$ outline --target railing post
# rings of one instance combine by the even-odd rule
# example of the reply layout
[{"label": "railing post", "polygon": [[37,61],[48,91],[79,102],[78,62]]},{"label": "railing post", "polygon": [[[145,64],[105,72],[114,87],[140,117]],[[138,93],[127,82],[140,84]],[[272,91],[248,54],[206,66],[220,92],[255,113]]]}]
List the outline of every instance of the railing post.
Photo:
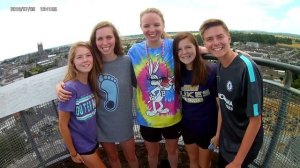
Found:
[{"label": "railing post", "polygon": [[40,164],[39,164],[42,168],[46,168],[45,163],[39,151],[38,150],[38,149],[31,133],[28,125],[26,121],[26,119],[24,115],[24,111],[21,111],[20,114],[21,122],[24,129],[24,130],[28,136],[28,139],[32,147],[32,148],[36,155],[38,160],[39,160]]},{"label": "railing post", "polygon": [[53,100],[51,101],[53,106],[55,110],[55,115],[56,113],[58,119],[59,115],[58,112],[55,102],[55,100]]},{"label": "railing post", "polygon": [[290,98],[291,93],[289,90],[290,87],[292,82],[292,72],[288,70],[286,72],[286,77],[284,81],[284,85],[282,97],[283,98],[280,105],[279,109],[278,114],[276,125],[274,129],[273,134],[271,138],[271,141],[268,148],[267,153],[266,151],[267,155],[265,157],[265,161],[263,162],[262,167],[270,167],[272,163],[272,158],[276,157],[275,149],[276,149],[282,129],[286,120],[288,103]]}]

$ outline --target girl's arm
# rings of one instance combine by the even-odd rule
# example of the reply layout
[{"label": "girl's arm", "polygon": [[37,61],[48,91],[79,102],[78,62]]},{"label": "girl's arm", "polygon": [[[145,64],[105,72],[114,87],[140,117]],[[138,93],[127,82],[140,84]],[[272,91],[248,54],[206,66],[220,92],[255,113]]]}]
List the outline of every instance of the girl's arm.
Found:
[{"label": "girl's arm", "polygon": [[54,90],[56,90],[56,94],[57,94],[59,100],[63,102],[64,102],[70,99],[71,97],[71,95],[72,93],[68,91],[67,92],[64,88],[64,84],[65,86],[64,82],[62,82],[56,85],[56,89]]},{"label": "girl's arm", "polygon": [[73,142],[71,136],[71,134],[68,125],[70,118],[70,114],[69,112],[59,111],[59,130],[69,151],[71,156],[72,160],[77,163],[83,163],[83,160],[81,156],[79,155],[74,147]]},{"label": "girl's arm", "polygon": [[131,83],[134,88],[136,88],[137,84],[137,82],[134,70],[132,63],[131,61],[130,66],[131,79]]},{"label": "girl's arm", "polygon": [[203,46],[199,46],[200,55],[201,54],[208,54],[208,52],[207,48]]}]

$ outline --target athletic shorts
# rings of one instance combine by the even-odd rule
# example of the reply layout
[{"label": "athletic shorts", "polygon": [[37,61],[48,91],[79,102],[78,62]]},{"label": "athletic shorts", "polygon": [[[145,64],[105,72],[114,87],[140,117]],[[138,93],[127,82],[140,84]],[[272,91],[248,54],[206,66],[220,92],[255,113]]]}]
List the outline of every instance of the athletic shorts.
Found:
[{"label": "athletic shorts", "polygon": [[98,142],[96,145],[91,151],[79,153],[80,152],[77,152],[81,155],[89,155],[95,153],[96,149],[97,150],[99,146]]},{"label": "athletic shorts", "polygon": [[[248,168],[249,165],[253,162],[256,157],[255,156],[247,155],[242,164],[241,168]],[[224,158],[221,154],[219,154],[218,167],[220,168],[224,168],[231,162],[229,162],[226,160]]]},{"label": "athletic shorts", "polygon": [[183,139],[185,144],[194,144],[194,143],[196,144],[203,149],[208,149],[209,144],[210,146],[211,138],[215,135],[194,135],[196,134],[191,131],[191,130],[184,128],[182,129],[182,133]]},{"label": "athletic shorts", "polygon": [[162,136],[166,139],[176,139],[180,137],[181,135],[181,122],[180,122],[176,124],[175,125],[163,128],[156,128],[148,127],[140,125],[140,132],[143,139],[149,142],[160,142],[158,141],[162,140]]}]

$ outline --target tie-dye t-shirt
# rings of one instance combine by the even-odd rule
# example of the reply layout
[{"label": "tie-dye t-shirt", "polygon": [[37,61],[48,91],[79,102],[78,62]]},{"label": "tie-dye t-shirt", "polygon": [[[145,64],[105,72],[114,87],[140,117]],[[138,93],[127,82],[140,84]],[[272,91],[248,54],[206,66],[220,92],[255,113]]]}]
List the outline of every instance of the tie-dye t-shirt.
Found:
[{"label": "tie-dye t-shirt", "polygon": [[155,128],[161,128],[171,126],[177,123],[181,120],[182,116],[179,107],[179,102],[177,94],[175,93],[174,72],[174,62],[172,50],[173,39],[164,39],[162,47],[154,48],[150,48],[146,47],[146,41],[141,42],[133,45],[129,50],[128,55],[130,56],[134,69],[135,74],[137,81],[136,99],[137,113],[137,121],[139,125]]}]

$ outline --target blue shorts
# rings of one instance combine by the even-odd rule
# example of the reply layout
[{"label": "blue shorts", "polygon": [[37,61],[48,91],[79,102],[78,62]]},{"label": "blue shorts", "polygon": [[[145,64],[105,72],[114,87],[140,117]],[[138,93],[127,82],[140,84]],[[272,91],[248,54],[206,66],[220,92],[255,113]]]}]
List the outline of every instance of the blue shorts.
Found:
[{"label": "blue shorts", "polygon": [[180,137],[181,135],[181,122],[180,122],[176,124],[175,125],[163,128],[156,128],[148,127],[140,125],[140,132],[143,139],[149,142],[160,142],[158,141],[162,140],[162,136],[166,139],[176,139]]}]

